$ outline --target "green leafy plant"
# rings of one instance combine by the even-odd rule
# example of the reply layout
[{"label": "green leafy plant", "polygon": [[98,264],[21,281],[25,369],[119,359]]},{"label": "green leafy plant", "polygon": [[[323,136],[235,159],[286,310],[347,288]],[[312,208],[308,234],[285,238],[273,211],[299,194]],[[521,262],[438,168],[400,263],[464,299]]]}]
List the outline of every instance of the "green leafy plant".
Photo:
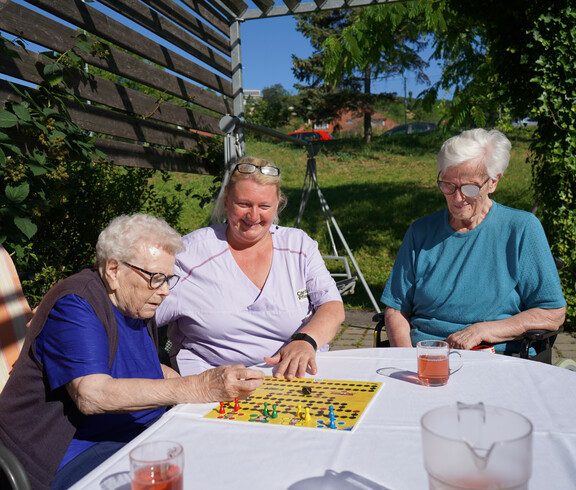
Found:
[{"label": "green leafy plant", "polygon": [[539,55],[533,65],[535,75],[530,82],[539,86],[541,94],[532,111],[533,116],[538,118],[539,122],[531,148],[532,152],[531,160],[534,186],[539,197],[540,204],[538,212],[545,228],[554,254],[563,260],[564,266],[560,271],[565,296],[568,306],[566,324],[576,325],[576,207],[576,71],[576,53],[574,49],[576,42],[576,8],[569,6],[557,11],[554,7],[540,16],[531,32],[534,40],[532,47]]},{"label": "green leafy plant", "polygon": [[[65,102],[73,98],[81,103],[68,88],[68,80],[78,76],[91,76],[76,68],[82,67],[84,61],[72,50],[63,54],[47,54],[47,63],[40,69],[44,81],[34,89],[27,89],[11,84],[15,97],[6,101],[0,113],[0,242],[13,253],[17,269],[23,276],[24,291],[32,305],[36,304],[51,285],[86,265],[94,262],[95,252],[94,247],[99,233],[114,216],[144,211],[165,218],[171,225],[178,229],[184,203],[193,193],[184,189],[169,196],[159,193],[152,179],[158,175],[163,182],[170,178],[168,173],[150,169],[120,167],[107,163],[106,156],[95,148],[95,135],[87,133],[72,122],[67,112]],[[214,142],[205,142],[195,150],[197,155],[215,161]],[[77,46],[80,50],[105,53],[105,49],[80,39]],[[0,36],[0,49],[12,56],[19,56],[8,41]]]}]

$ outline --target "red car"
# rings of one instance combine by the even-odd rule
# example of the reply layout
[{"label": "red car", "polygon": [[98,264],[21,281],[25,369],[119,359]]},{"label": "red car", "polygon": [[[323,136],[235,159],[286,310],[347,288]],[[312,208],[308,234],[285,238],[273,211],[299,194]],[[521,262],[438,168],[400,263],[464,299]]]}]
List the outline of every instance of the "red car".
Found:
[{"label": "red car", "polygon": [[311,131],[299,131],[288,133],[288,135],[308,142],[309,141],[315,142],[320,141],[325,141],[334,140],[333,136],[329,133],[325,131],[315,130],[314,131],[310,130]]}]

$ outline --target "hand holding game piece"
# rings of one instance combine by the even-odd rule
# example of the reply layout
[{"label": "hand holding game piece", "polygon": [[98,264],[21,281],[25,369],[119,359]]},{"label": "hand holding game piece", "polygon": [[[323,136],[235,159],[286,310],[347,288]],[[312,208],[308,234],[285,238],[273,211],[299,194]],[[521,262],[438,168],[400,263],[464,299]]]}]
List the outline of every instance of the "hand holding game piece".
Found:
[{"label": "hand holding game piece", "polygon": [[226,365],[207,370],[198,375],[185,376],[176,380],[176,381],[188,384],[187,396],[178,402],[180,403],[230,401],[248,396],[263,384],[264,374],[262,371],[247,368],[241,365]]}]

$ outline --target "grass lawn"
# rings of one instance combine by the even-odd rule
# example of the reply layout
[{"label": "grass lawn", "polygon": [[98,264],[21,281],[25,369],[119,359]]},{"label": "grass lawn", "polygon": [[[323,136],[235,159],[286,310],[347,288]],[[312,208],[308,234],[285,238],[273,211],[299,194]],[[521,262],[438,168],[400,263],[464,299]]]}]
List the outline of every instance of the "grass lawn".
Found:
[{"label": "grass lawn", "polygon": [[[410,223],[445,206],[445,199],[436,186],[436,155],[442,143],[449,136],[434,133],[428,134],[376,138],[372,145],[366,145],[359,139],[337,139],[323,146],[316,157],[318,182],[333,215],[375,298],[378,302],[403,237]],[[280,217],[280,224],[293,227],[298,213],[306,169],[307,156],[304,148],[283,142],[257,141],[247,136],[247,154],[272,160],[282,171],[282,189],[288,197],[288,205]],[[493,196],[501,204],[530,211],[534,202],[534,195],[530,185],[531,171],[526,159],[528,153],[529,133],[525,130],[516,130],[508,135],[513,145],[511,164]],[[333,254],[317,193],[313,190],[306,207],[300,227],[319,242],[321,253],[328,255]],[[210,187],[214,177],[173,173],[173,182],[166,183],[162,192],[173,192],[173,185],[178,182],[200,194]],[[200,209],[196,200],[190,200],[180,227],[184,233],[207,224],[211,208]],[[358,281],[355,294],[344,296],[345,307],[373,310],[372,304],[362,285]],[[339,254],[346,255],[338,236],[334,234]]]}]

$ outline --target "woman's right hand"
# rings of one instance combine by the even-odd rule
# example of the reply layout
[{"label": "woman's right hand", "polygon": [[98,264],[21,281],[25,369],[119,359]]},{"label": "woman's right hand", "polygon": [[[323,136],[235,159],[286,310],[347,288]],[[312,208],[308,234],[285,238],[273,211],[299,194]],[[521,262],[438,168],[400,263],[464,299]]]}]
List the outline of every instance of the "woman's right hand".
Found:
[{"label": "woman's right hand", "polygon": [[265,374],[261,371],[247,368],[242,365],[226,365],[210,369],[198,375],[184,377],[183,379],[189,378],[195,386],[195,393],[191,393],[193,399],[189,400],[188,403],[193,402],[200,403],[226,401],[230,401],[236,398],[242,398],[249,395],[262,385]]}]

